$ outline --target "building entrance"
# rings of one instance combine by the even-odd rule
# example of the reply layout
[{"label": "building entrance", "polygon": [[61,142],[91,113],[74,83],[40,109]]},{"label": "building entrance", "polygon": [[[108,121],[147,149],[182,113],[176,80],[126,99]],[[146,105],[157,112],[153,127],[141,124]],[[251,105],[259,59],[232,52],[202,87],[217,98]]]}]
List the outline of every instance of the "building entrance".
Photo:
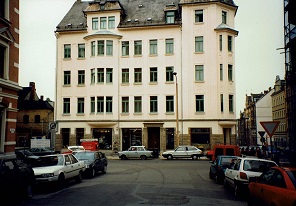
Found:
[{"label": "building entrance", "polygon": [[148,148],[151,149],[159,149],[160,147],[160,128],[158,127],[148,127]]},{"label": "building entrance", "polygon": [[99,143],[99,148],[102,149],[111,149],[112,145],[112,129],[110,128],[94,128],[93,131],[93,137],[94,139],[98,139]]}]

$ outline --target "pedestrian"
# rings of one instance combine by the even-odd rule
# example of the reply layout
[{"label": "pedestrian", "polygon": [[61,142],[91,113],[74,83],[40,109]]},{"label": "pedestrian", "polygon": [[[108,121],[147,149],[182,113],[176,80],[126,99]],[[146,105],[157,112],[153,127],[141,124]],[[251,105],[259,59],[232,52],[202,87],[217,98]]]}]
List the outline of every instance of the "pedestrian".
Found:
[{"label": "pedestrian", "polygon": [[257,147],[256,150],[256,155],[258,158],[262,158],[262,153],[259,147]]}]

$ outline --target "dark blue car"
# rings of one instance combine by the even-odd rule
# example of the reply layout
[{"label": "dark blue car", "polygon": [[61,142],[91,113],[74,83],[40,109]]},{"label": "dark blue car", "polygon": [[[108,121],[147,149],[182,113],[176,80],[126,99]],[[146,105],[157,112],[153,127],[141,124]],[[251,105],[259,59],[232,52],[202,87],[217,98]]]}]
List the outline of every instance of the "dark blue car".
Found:
[{"label": "dark blue car", "polygon": [[224,180],[225,176],[224,172],[225,173],[226,168],[229,168],[233,166],[237,156],[232,156],[220,155],[214,160],[216,161],[210,161],[211,164],[209,174],[210,179],[212,179],[217,183],[222,183]]}]

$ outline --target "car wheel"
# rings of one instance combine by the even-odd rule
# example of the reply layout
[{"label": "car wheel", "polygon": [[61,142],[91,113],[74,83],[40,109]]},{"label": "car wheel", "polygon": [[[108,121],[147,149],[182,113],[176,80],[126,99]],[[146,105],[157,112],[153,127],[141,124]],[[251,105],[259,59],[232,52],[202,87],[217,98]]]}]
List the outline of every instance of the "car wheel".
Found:
[{"label": "car wheel", "polygon": [[107,171],[107,165],[104,165],[103,171],[102,171],[105,175]]},{"label": "car wheel", "polygon": [[143,160],[146,160],[148,158],[144,155],[143,154],[140,158]]},{"label": "car wheel", "polygon": [[239,191],[240,193],[238,185],[235,183],[234,184],[234,194],[237,198],[239,195]]},{"label": "car wheel", "polygon": [[224,182],[224,187],[227,188],[228,186],[228,184],[226,179],[225,177],[223,184]]},{"label": "car wheel", "polygon": [[120,158],[122,159],[120,160],[126,160],[128,158],[124,155],[123,154]]},{"label": "car wheel", "polygon": [[197,160],[198,159],[197,155],[193,155],[192,158],[192,160]]},{"label": "car wheel", "polygon": [[173,159],[173,156],[172,155],[168,155],[167,158],[169,160]]},{"label": "car wheel", "polygon": [[63,174],[60,174],[58,179],[57,184],[58,189],[63,189],[65,186],[65,178]]},{"label": "car wheel", "polygon": [[209,178],[212,179],[213,179],[213,177],[211,171],[209,173]]},{"label": "car wheel", "polygon": [[96,171],[95,168],[92,168],[91,172],[90,173],[90,177],[92,177],[92,178],[96,175]]},{"label": "car wheel", "polygon": [[78,175],[77,174],[75,181],[76,179],[76,183],[81,183],[82,181],[82,175],[80,171]]}]

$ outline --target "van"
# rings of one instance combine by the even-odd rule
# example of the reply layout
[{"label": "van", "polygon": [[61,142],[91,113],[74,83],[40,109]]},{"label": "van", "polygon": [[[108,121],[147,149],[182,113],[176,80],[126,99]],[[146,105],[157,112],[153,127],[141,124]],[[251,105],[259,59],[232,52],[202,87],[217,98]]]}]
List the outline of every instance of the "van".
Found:
[{"label": "van", "polygon": [[80,139],[81,145],[82,146],[83,146],[85,150],[96,151],[98,151],[99,145],[98,139]]},{"label": "van", "polygon": [[239,146],[233,145],[215,145],[213,150],[212,161],[216,161],[215,160],[218,155],[222,155],[237,156],[241,156],[241,154]]}]

